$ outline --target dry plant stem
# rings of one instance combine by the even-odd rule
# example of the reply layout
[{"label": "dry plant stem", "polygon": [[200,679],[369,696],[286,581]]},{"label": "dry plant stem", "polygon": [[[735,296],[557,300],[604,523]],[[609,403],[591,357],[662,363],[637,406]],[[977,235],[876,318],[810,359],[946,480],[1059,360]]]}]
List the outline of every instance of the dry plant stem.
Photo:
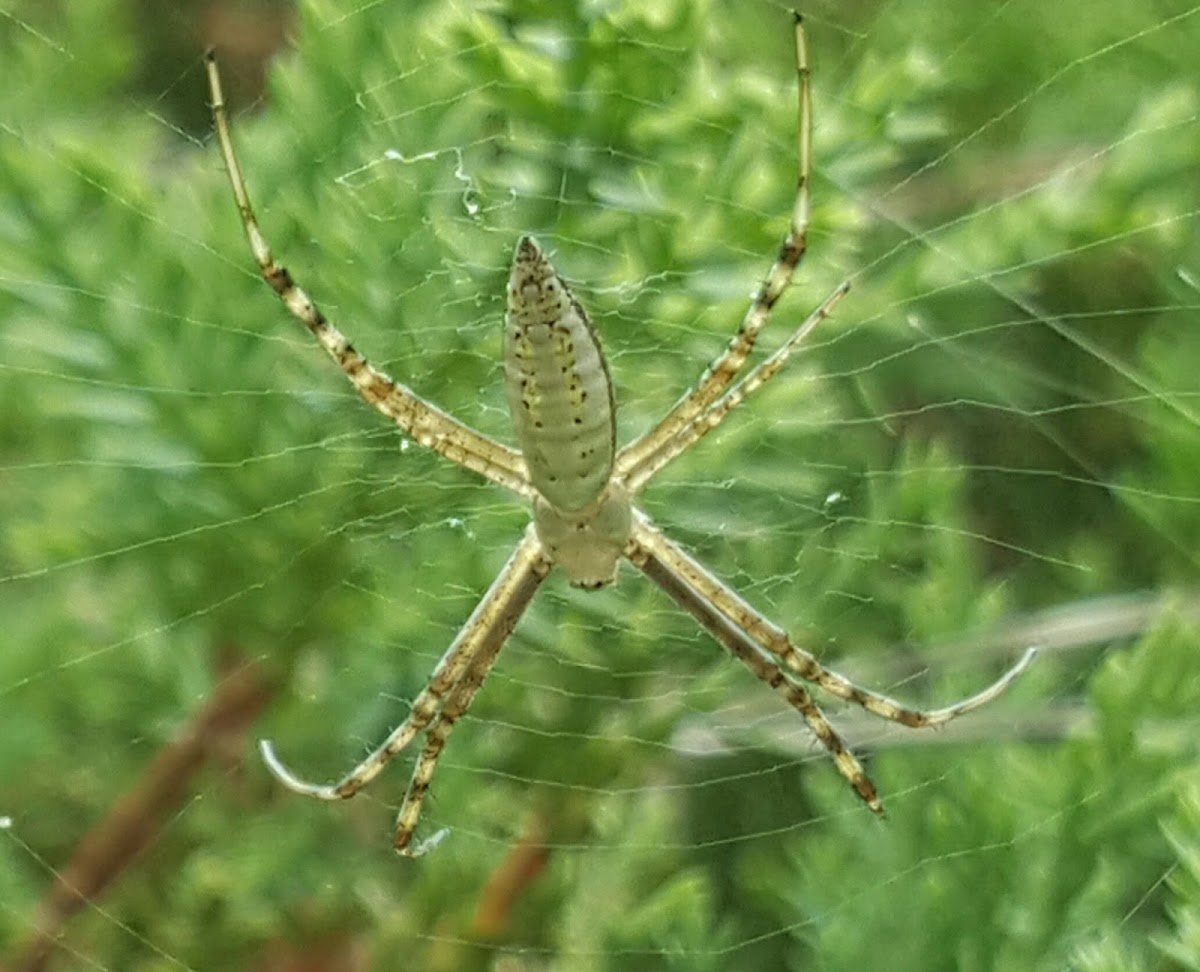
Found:
[{"label": "dry plant stem", "polygon": [[94,902],[133,863],[141,851],[155,839],[163,823],[188,797],[190,781],[206,762],[227,751],[231,737],[241,737],[274,694],[277,687],[274,680],[255,664],[245,661],[223,678],[207,701],[175,739],[162,748],[132,788],[119,797],[107,816],[86,833],[37,910],[32,932],[3,967],[10,972],[39,972],[47,967],[65,925],[75,913]]},{"label": "dry plant stem", "polygon": [[550,851],[546,844],[546,823],[541,813],[536,811],[531,814],[519,839],[507,852],[486,883],[476,906],[471,928],[473,936],[490,941],[498,940],[508,932],[513,913],[524,893],[549,865]]}]

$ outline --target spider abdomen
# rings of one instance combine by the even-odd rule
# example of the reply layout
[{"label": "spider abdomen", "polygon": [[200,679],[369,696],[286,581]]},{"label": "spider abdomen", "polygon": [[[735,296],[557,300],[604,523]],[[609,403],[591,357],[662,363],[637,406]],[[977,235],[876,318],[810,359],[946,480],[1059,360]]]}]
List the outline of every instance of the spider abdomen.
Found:
[{"label": "spider abdomen", "polygon": [[508,288],[505,341],[507,395],[517,438],[535,488],[555,508],[566,511],[581,510],[599,497],[611,477],[615,448],[615,416],[612,385],[599,341],[585,312],[533,240],[523,236],[516,249]]}]

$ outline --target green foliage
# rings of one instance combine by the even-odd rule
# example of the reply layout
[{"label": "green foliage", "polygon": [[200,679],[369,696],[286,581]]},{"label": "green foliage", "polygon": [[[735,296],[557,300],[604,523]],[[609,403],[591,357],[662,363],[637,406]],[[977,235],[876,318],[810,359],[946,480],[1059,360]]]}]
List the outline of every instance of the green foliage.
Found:
[{"label": "green foliage", "polygon": [[[803,726],[632,571],[598,595],[549,582],[446,752],[421,832],[452,829],[436,853],[414,865],[390,855],[388,827],[407,780],[403,757],[354,802],[333,806],[288,796],[261,769],[250,738],[215,753],[130,869],[68,925],[61,968],[250,968],[279,943],[349,942],[376,969],[1200,969],[1200,881],[1196,751],[1200,438],[1196,405],[1198,17],[1176,4],[1078,3],[942,4],[933,24],[917,2],[807,9],[817,132],[810,253],[767,338],[775,342],[845,276],[854,290],[784,374],[649,489],[645,509],[769,615],[861,682],[931,705],[976,691],[1020,650],[963,639],[1054,607],[1071,623],[1041,631],[1051,646],[971,740],[878,726],[848,733],[883,791],[890,819],[875,822],[803,737]],[[190,141],[126,87],[143,38],[126,5],[108,0],[0,19],[0,315],[0,618],[0,818],[0,961],[28,934],[54,874],[240,663],[262,666],[276,693],[254,728],[306,775],[336,775],[395,724],[506,555],[527,518],[519,504],[413,447],[364,408],[256,276],[213,144]],[[650,426],[729,337],[784,230],[794,191],[795,117],[790,13],[766,2],[346,4],[308,0],[258,111],[235,105],[234,134],[263,228],[279,256],[369,358],[469,423],[506,440],[498,328],[510,249],[521,231],[547,241],[599,326],[617,382],[623,440]],[[549,849],[499,931],[479,930],[478,904],[525,834]],[[157,84],[206,99],[198,51]],[[1110,607],[1178,590],[1130,626],[1105,626]]]},{"label": "green foliage", "polygon": [[1196,781],[1193,776],[1187,787],[1181,788],[1176,814],[1166,825],[1166,831],[1178,864],[1178,869],[1173,871],[1169,880],[1173,893],[1170,907],[1175,929],[1170,939],[1160,942],[1164,950],[1176,960],[1183,969],[1200,969],[1200,803],[1197,799]]},{"label": "green foliage", "polygon": [[[957,786],[927,797],[919,782],[947,762],[944,750],[905,763],[904,778],[892,778],[906,801],[922,803],[922,813],[895,812],[885,832],[876,833],[854,856],[857,866],[847,867],[846,847],[863,842],[862,831],[843,817],[758,878],[768,886],[787,886],[780,873],[802,869],[806,878],[790,901],[797,913],[814,916],[808,943],[811,961],[828,970],[868,966],[882,941],[888,941],[889,967],[899,969],[972,969],[1153,968],[1159,951],[1153,940],[1163,896],[1160,877],[1171,870],[1175,857],[1159,829],[1195,772],[1195,746],[1188,744],[1190,763],[1182,765],[1172,723],[1163,731],[1153,720],[1190,719],[1198,703],[1194,666],[1197,626],[1168,619],[1130,651],[1111,657],[1095,677],[1089,698],[1095,723],[1053,748],[1034,743],[972,758],[969,769],[954,774]],[[863,936],[862,915],[875,915],[873,934]]]}]

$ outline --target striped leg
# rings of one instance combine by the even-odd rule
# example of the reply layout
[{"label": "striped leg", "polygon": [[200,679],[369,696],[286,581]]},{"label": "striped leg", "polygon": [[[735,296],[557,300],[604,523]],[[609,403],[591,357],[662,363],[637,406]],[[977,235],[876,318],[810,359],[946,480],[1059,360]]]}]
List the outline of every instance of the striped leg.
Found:
[{"label": "striped leg", "polygon": [[338,783],[326,785],[308,783],[295,776],[276,756],[270,742],[265,740],[260,743],[262,755],[272,773],[293,792],[327,801],[349,798],[371,782],[394,756],[409,745],[415,737],[433,723],[449,699],[454,697],[461,682],[477,677],[480,682],[490,669],[507,638],[551,567],[531,526],[516,549],[436,667],[428,684],[417,697],[407,719],[391,733],[386,740]]},{"label": "striped leg", "polygon": [[1037,649],[1029,648],[1020,660],[991,685],[975,695],[943,708],[925,711],[908,707],[886,696],[858,686],[844,676],[821,665],[813,655],[799,647],[785,631],[767,619],[697,561],[647,523],[643,516],[638,524],[635,535],[639,543],[654,552],[667,568],[676,572],[718,612],[747,634],[763,649],[798,677],[817,685],[833,696],[856,704],[879,717],[913,728],[924,728],[940,726],[993,700],[1009,687],[1034,658]]},{"label": "striped leg", "polygon": [[444,829],[416,845],[411,843],[437,763],[457,721],[467,710],[495,662],[497,652],[479,655],[447,698],[440,712],[428,728],[425,745],[415,765],[410,783],[397,817],[394,839],[394,849],[407,856],[421,856],[441,841],[446,832]]},{"label": "striped leg", "polygon": [[875,813],[883,817],[884,812],[876,788],[857,759],[803,686],[791,680],[781,668],[692,585],[687,577],[660,556],[660,545],[651,541],[651,532],[640,526],[626,551],[629,559],[680,606],[687,611],[727,650],[799,712],[813,733],[832,758],[840,773]]},{"label": "striped leg", "polygon": [[777,258],[757,292],[738,330],[726,348],[708,367],[698,384],[677,403],[656,427],[622,450],[617,461],[617,474],[623,477],[660,451],[710,406],[730,384],[746,362],[762,329],[768,322],[772,310],[789,285],[795,270],[806,251],[810,204],[809,197],[811,138],[811,97],[807,47],[801,19],[797,14],[795,21],[795,42],[798,79],[798,165],[797,188],[790,224]]},{"label": "striped leg", "polygon": [[515,451],[479,433],[424,400],[371,365],[324,315],[273,255],[257,223],[231,139],[228,117],[215,58],[211,50],[205,58],[217,136],[251,251],[264,279],[274,290],[290,313],[308,328],[351,381],[363,399],[394,422],[415,441],[466,468],[529,499],[533,494],[523,458]]}]

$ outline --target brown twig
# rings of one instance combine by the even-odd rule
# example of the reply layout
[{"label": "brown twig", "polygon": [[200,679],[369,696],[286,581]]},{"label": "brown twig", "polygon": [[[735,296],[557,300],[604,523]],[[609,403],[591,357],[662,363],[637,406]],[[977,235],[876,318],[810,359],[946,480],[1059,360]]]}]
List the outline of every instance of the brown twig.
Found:
[{"label": "brown twig", "polygon": [[69,918],[95,899],[131,865],[141,851],[154,840],[163,822],[185,799],[190,781],[204,763],[227,750],[232,737],[241,735],[273,695],[275,683],[260,667],[242,660],[223,677],[207,701],[176,738],[162,748],[136,783],[116,801],[110,812],[81,839],[68,863],[57,874],[55,882],[39,906],[30,935],[17,948],[7,968],[13,972],[42,972],[47,966]]},{"label": "brown twig", "polygon": [[524,891],[540,874],[549,862],[549,850],[546,845],[545,824],[540,814],[534,811],[522,835],[491,875],[480,896],[472,922],[472,936],[487,941],[499,939],[508,929],[512,911]]}]

